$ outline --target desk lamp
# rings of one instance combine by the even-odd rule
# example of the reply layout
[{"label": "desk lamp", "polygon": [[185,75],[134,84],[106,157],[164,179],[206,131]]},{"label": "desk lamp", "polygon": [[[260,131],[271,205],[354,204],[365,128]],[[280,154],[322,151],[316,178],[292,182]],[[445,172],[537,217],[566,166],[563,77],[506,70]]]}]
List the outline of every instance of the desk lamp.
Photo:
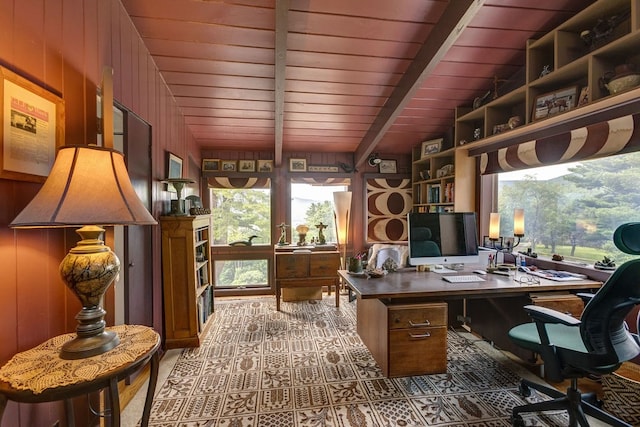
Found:
[{"label": "desk lamp", "polygon": [[141,202],[134,190],[129,178],[122,153],[112,149],[90,145],[64,146],[59,150],[50,174],[40,190],[33,199],[9,225],[13,228],[36,228],[81,227],[76,231],[82,238],[60,263],[60,271],[63,281],[82,303],[82,310],[75,316],[78,323],[76,330],[77,336],[63,345],[60,355],[62,359],[80,359],[105,353],[119,344],[117,333],[105,331],[106,323],[104,319],[106,312],[102,307],[103,295],[119,273],[120,263],[117,257],[103,241],[104,225],[151,225],[157,223]]},{"label": "desk lamp", "polygon": [[348,240],[348,236],[350,215],[352,195],[351,191],[339,191],[333,193],[334,201],[334,212],[338,247],[342,246],[343,255],[342,260],[342,268],[346,269],[346,252]]},{"label": "desk lamp", "polygon": [[[511,246],[506,246],[503,244],[497,244],[497,241],[500,240],[500,213],[490,213],[489,238],[492,242],[497,252],[509,252],[519,245],[522,237],[524,237],[524,211],[521,207],[514,210],[514,236],[518,240]],[[496,260],[497,262],[497,255]]]}]

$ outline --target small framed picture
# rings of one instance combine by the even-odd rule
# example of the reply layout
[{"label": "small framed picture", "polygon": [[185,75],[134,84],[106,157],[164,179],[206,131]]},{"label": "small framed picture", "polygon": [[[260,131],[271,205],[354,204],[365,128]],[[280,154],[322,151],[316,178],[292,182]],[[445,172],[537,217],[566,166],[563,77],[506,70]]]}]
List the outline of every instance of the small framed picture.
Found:
[{"label": "small framed picture", "polygon": [[238,163],[238,170],[241,172],[255,172],[256,168],[256,164],[255,160],[239,160]]},{"label": "small framed picture", "polygon": [[306,159],[300,158],[290,158],[289,165],[289,170],[292,172],[306,172],[307,168],[307,164]]},{"label": "small framed picture", "polygon": [[221,160],[221,170],[225,172],[235,172],[237,169],[237,161],[235,160]]},{"label": "small framed picture", "polygon": [[274,167],[273,160],[258,160],[258,167],[257,165],[258,172],[272,172]]},{"label": "small framed picture", "polygon": [[572,109],[577,105],[578,97],[578,86],[573,86],[536,96],[534,101],[532,121],[543,119]]},{"label": "small framed picture", "polygon": [[501,237],[497,240],[492,240],[487,236],[483,236],[483,247],[491,249],[501,249],[502,247],[502,237]]},{"label": "small framed picture", "polygon": [[183,159],[169,151],[167,161],[167,178],[182,178],[183,166]]},{"label": "small framed picture", "polygon": [[220,160],[218,159],[203,159],[202,162],[202,171],[205,172],[214,172],[219,170],[220,166]]},{"label": "small framed picture", "polygon": [[379,173],[397,173],[397,164],[396,160],[382,160],[379,164]]},{"label": "small framed picture", "polygon": [[436,139],[422,142],[421,149],[421,158],[424,158],[433,154],[440,152],[442,146],[443,138],[439,138],[441,139]]}]

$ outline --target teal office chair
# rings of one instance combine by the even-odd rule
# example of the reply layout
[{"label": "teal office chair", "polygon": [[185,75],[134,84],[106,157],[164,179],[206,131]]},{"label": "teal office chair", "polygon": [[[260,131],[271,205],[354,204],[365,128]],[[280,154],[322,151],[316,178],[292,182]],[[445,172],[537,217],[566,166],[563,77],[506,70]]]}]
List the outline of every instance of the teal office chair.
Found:
[{"label": "teal office chair", "polygon": [[[601,410],[600,405],[594,394],[581,394],[577,386],[578,378],[610,373],[616,370],[622,362],[632,359],[640,353],[640,340],[636,334],[631,334],[625,324],[625,318],[640,300],[640,259],[634,259],[619,266],[596,294],[583,295],[588,301],[579,320],[551,309],[531,305],[523,307],[534,321],[510,329],[509,336],[519,346],[539,354],[544,362],[546,373],[550,381],[558,382],[570,378],[571,383],[565,394],[551,388],[523,379],[519,388],[523,395],[528,396],[533,388],[554,399],[515,407],[512,412],[512,425],[525,426],[521,413],[555,410],[568,410],[571,427],[579,425],[584,427],[589,425],[584,413],[614,426],[630,427],[630,425]],[[615,245],[625,253],[640,255],[640,222],[623,224],[615,230],[613,238]]]}]

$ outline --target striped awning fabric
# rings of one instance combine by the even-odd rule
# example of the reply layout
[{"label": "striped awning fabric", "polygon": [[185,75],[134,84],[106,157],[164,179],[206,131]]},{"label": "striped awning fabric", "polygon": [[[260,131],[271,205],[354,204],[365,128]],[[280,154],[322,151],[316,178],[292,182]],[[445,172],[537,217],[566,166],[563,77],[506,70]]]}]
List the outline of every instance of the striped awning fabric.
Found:
[{"label": "striped awning fabric", "polygon": [[578,128],[552,136],[524,142],[515,145],[480,154],[480,174],[490,174],[550,165],[598,158],[640,150],[640,112],[597,123]]},{"label": "striped awning fabric", "polygon": [[271,184],[271,179],[267,177],[253,177],[251,176],[243,177],[207,176],[208,187],[213,188],[226,188],[230,189],[255,188],[270,188]]}]

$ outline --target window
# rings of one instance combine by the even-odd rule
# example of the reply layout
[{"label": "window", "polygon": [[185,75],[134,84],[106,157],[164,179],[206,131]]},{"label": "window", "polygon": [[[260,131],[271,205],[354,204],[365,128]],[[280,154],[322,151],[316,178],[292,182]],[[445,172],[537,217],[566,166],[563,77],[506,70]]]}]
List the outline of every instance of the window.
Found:
[{"label": "window", "polygon": [[[216,289],[235,289],[264,288],[269,287],[269,260],[271,256],[271,198],[270,181],[260,188],[221,188],[222,186],[211,188],[211,204],[213,228],[213,248],[216,254],[213,258],[213,274]],[[266,249],[260,252],[248,251],[246,246],[250,240],[252,246],[263,245]]]},{"label": "window", "polygon": [[296,227],[303,224],[309,227],[306,241],[311,244],[311,239],[317,239],[319,229],[315,226],[321,223],[328,226],[322,230],[327,243],[337,243],[334,215],[334,211],[333,192],[340,191],[348,191],[348,185],[311,184],[307,183],[291,182],[291,223],[292,227],[291,236],[296,241],[298,240]]},{"label": "window", "polygon": [[525,208],[525,236],[517,250],[529,249],[541,256],[550,257],[554,254],[561,255],[566,260],[592,265],[606,256],[619,264],[632,257],[617,250],[612,241],[613,231],[623,223],[640,220],[640,166],[640,153],[631,153],[599,159],[498,174],[498,205],[501,216],[500,235],[513,236],[513,213],[515,208]]},{"label": "window", "polygon": [[211,192],[214,241],[214,245],[227,245],[234,242],[244,242],[255,236],[252,240],[252,244],[271,244],[271,197],[269,188],[212,188]]}]

